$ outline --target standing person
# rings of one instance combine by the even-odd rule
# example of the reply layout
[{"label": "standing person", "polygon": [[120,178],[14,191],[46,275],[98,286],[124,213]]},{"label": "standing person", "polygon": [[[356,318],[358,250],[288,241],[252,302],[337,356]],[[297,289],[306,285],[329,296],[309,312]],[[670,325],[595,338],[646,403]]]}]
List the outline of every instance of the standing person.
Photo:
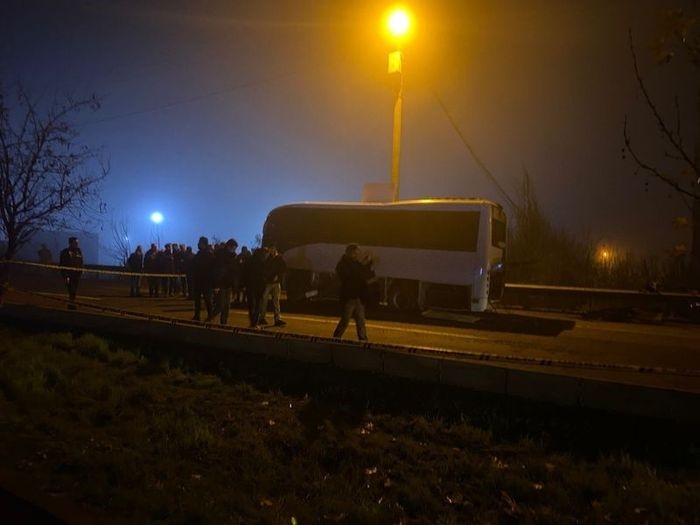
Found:
[{"label": "standing person", "polygon": [[50,250],[45,243],[42,243],[40,249],[38,250],[38,254],[39,262],[43,264],[52,264],[52,254]]},{"label": "standing person", "polygon": [[159,272],[163,274],[161,278],[161,287],[164,297],[173,296],[174,292],[173,274],[175,273],[174,258],[172,248],[170,243],[166,243],[163,250],[158,255],[158,264]]},{"label": "standing person", "polygon": [[281,283],[287,268],[286,264],[282,256],[278,251],[274,245],[268,248],[268,256],[265,261],[264,268],[265,287],[262,296],[259,324],[266,325],[268,324],[265,318],[267,310],[268,300],[272,298],[274,321],[274,326],[281,327],[286,325],[285,321],[281,319],[280,310]]},{"label": "standing person", "polygon": [[[158,249],[156,244],[152,243],[149,249],[144,256],[144,267],[145,273],[152,274],[158,273]],[[149,297],[158,297],[158,291],[159,277],[150,274],[147,278],[149,293]]]},{"label": "standing person", "polygon": [[217,281],[214,285],[219,288],[219,292],[217,296],[217,303],[213,315],[220,314],[220,325],[226,325],[227,323],[231,299],[231,294],[233,287],[238,279],[238,264],[236,252],[238,244],[234,239],[230,239],[217,249],[214,254],[214,259],[215,273]]},{"label": "standing person", "polygon": [[262,296],[265,286],[264,268],[267,257],[267,249],[263,247],[254,249],[250,257],[247,259],[243,268],[243,284],[246,290],[246,300],[248,308],[250,327],[253,328],[258,327],[261,314],[261,306]]},{"label": "standing person", "polygon": [[340,280],[340,300],[342,307],[342,314],[333,334],[334,338],[342,338],[351,317],[355,320],[358,339],[362,341],[367,341],[367,335],[365,321],[365,308],[369,295],[369,282],[374,276],[371,259],[360,260],[360,250],[358,244],[351,244],[346,247],[345,253],[339,261],[336,267],[336,272]]},{"label": "standing person", "polygon": [[83,258],[77,237],[69,237],[69,246],[60,252],[60,266],[67,268],[74,268],[61,270],[69,296],[69,300],[68,309],[75,310],[76,308],[75,301],[80,278],[82,274],[83,262]]},{"label": "standing person", "polygon": [[180,289],[182,297],[187,297],[189,294],[187,279],[187,274],[189,263],[189,261],[193,255],[191,249],[184,244],[180,244],[178,252],[177,251],[178,256],[176,260],[176,272],[180,274]]},{"label": "standing person", "polygon": [[207,237],[201,236],[198,242],[198,252],[194,256],[192,260],[192,294],[194,302],[194,313],[193,320],[200,321],[201,301],[203,296],[207,315],[207,319],[211,319],[213,310],[212,306],[213,284],[213,254]]},{"label": "standing person", "polygon": [[143,272],[144,264],[144,256],[142,248],[139,244],[136,249],[129,257],[127,263],[127,270],[133,274],[130,277],[130,297],[141,297],[140,288],[141,273]]},{"label": "standing person", "polygon": [[244,274],[247,262],[251,255],[251,253],[247,246],[243,246],[237,258],[239,269],[239,277],[238,282],[234,291],[234,302],[241,304],[246,303],[246,292]]},{"label": "standing person", "polygon": [[186,290],[185,296],[188,301],[193,299],[192,295],[193,277],[192,270],[194,254],[191,246],[187,246],[182,256],[182,271],[185,275],[183,278],[183,291]]},{"label": "standing person", "polygon": [[[181,257],[180,252],[180,245],[177,243],[173,243],[171,244],[173,259],[173,274],[180,274],[180,261]],[[180,285],[180,278],[175,275],[171,279],[171,289],[173,293],[173,296],[178,296],[181,290]]]}]

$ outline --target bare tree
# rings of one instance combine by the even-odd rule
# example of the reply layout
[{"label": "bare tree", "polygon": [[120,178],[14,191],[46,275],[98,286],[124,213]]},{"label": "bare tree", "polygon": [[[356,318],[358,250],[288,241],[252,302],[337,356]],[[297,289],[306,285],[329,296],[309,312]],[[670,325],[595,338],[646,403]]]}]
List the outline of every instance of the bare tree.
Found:
[{"label": "bare tree", "polygon": [[[39,100],[33,100],[21,86],[17,87],[13,97],[0,84],[0,233],[6,237],[7,245],[3,260],[12,260],[20,247],[27,243],[36,232],[45,228],[68,227],[78,221],[84,224],[90,213],[102,209],[98,191],[99,182],[108,174],[108,167],[101,159],[99,149],[78,143],[79,133],[74,120],[81,111],[96,111],[100,105],[95,97],[75,98],[68,96],[61,100],[56,100],[45,110]],[[9,265],[0,263],[0,297],[2,293],[2,283],[6,282]]]},{"label": "bare tree", "polygon": [[76,99],[70,97],[55,103],[42,116],[38,103],[30,98],[22,88],[18,88],[14,112],[9,103],[7,95],[0,89],[0,226],[7,239],[6,259],[11,259],[19,248],[27,242],[38,230],[48,227],[66,227],[76,219],[81,220],[100,203],[96,184],[106,176],[108,169],[100,158],[98,149],[77,143],[78,132],[73,120],[80,111],[99,109],[99,104],[95,97]]},{"label": "bare tree", "polygon": [[508,250],[508,279],[517,282],[559,285],[592,285],[590,259],[590,243],[579,241],[571,234],[555,227],[540,207],[533,182],[527,170],[525,170],[517,199],[513,204],[514,214],[509,235]]},{"label": "bare tree", "polygon": [[111,234],[111,243],[107,248],[108,255],[121,266],[126,266],[129,257],[131,253],[128,220],[124,218],[118,221],[112,220],[110,224]]},{"label": "bare tree", "polygon": [[[623,130],[626,150],[634,161],[638,171],[659,180],[683,198],[691,213],[692,241],[690,260],[690,284],[694,287],[700,287],[700,125],[700,85],[695,85],[696,101],[695,120],[691,123],[695,128],[696,140],[694,151],[684,141],[681,118],[683,114],[678,95],[674,99],[674,113],[672,117],[664,115],[651,93],[640,70],[636,48],[630,31],[629,39],[635,77],[645,105],[657,126],[664,149],[666,161],[675,164],[675,169],[665,171],[658,163],[647,158],[634,144],[630,134],[626,116]],[[698,31],[698,19],[679,9],[668,9],[661,13],[659,19],[659,32],[654,46],[657,64],[668,64],[680,55],[696,72],[700,72],[700,41]]]}]

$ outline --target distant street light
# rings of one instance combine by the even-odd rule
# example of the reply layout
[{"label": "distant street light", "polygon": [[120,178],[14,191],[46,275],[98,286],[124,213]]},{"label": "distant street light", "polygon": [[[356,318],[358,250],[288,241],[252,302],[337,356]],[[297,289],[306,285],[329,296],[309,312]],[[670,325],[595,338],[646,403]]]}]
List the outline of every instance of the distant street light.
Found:
[{"label": "distant street light", "polygon": [[399,200],[400,175],[399,171],[400,165],[400,153],[402,122],[402,95],[403,89],[402,56],[401,45],[409,35],[411,27],[411,16],[407,9],[400,7],[396,7],[389,12],[386,21],[386,28],[390,37],[397,49],[389,53],[388,62],[388,71],[390,75],[396,75],[397,81],[395,96],[393,122],[392,145],[391,180],[393,191],[393,201]]},{"label": "distant street light", "polygon": [[596,257],[597,261],[601,266],[605,268],[609,268],[613,266],[617,261],[617,253],[614,247],[607,245],[599,245],[596,251]]}]

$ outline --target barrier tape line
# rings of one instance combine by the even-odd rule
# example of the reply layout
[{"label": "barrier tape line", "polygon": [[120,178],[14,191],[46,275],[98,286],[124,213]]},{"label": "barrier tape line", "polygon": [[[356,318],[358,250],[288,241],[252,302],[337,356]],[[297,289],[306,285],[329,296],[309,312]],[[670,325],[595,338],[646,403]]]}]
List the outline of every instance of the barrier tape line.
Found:
[{"label": "barrier tape line", "polygon": [[101,270],[84,267],[82,268],[76,268],[53,264],[36,263],[28,261],[8,260],[10,261],[0,261],[0,263],[5,263],[46,269],[57,270],[80,271],[84,273],[90,273],[111,275],[126,276],[153,277],[167,278],[170,277],[186,277],[186,274],[182,273],[155,273],[135,272],[116,270]]},{"label": "barrier tape line", "polygon": [[[541,358],[533,357],[450,350],[431,347],[412,347],[408,346],[378,343],[364,343],[363,347],[405,352],[417,354],[436,355],[464,358],[477,361],[504,362],[547,367],[573,368],[666,375],[679,376],[700,377],[700,370],[671,368],[614,363],[605,363]],[[255,328],[237,327],[215,323],[190,320],[183,320],[166,316],[150,314],[106,306],[96,305],[90,303],[74,302],[77,306],[85,307],[102,312],[134,317],[147,320],[155,320],[165,322],[175,326],[180,325],[213,328],[230,332],[235,334],[239,333],[256,334],[272,337],[293,337],[315,342],[322,341],[337,342],[337,339],[280,332],[265,332]],[[28,290],[16,290],[21,292],[55,301],[64,304],[69,304],[68,300]],[[347,340],[342,344],[348,344]]]}]

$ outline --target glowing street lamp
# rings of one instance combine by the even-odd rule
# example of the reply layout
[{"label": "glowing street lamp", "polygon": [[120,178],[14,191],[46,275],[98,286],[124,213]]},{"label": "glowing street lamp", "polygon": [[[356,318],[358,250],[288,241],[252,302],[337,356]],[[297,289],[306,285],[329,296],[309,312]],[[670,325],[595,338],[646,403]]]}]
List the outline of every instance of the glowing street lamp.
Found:
[{"label": "glowing street lamp", "polygon": [[150,216],[150,219],[153,225],[152,231],[152,235],[155,237],[155,241],[156,245],[160,248],[161,241],[160,236],[161,238],[160,231],[160,226],[164,219],[164,217],[162,213],[158,211],[154,211]]},{"label": "glowing street lamp", "polygon": [[157,211],[155,211],[150,215],[150,219],[155,225],[161,224],[164,218],[162,213]]},{"label": "glowing street lamp", "polygon": [[406,10],[401,7],[397,7],[390,12],[387,21],[387,27],[391,35],[397,38],[404,38],[407,34],[410,28],[410,16]]},{"label": "glowing street lamp", "polygon": [[386,19],[386,27],[388,34],[397,48],[389,53],[388,68],[389,74],[398,75],[398,80],[394,105],[392,145],[391,180],[393,188],[393,200],[397,201],[399,197],[399,178],[401,133],[403,77],[402,68],[402,56],[401,45],[410,34],[411,26],[411,15],[405,7],[396,7],[389,12]]}]

